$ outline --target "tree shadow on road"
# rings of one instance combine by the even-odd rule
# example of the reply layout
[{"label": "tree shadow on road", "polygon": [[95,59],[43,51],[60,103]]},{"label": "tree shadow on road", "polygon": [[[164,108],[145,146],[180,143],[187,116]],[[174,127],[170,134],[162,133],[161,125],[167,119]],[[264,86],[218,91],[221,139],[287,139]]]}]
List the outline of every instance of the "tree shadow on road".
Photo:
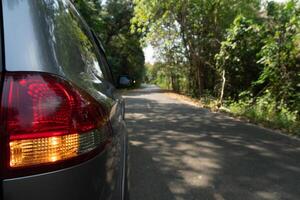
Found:
[{"label": "tree shadow on road", "polygon": [[[129,131],[131,162],[131,195],[133,200],[142,199],[161,199],[165,200],[178,199],[228,199],[232,200],[237,199],[300,199],[300,192],[299,188],[300,182],[300,146],[299,142],[253,125],[240,122],[222,114],[212,113],[207,110],[183,104],[175,100],[171,100],[154,91],[141,93],[135,92],[126,96],[126,119]],[[157,98],[165,98],[160,100]]]}]

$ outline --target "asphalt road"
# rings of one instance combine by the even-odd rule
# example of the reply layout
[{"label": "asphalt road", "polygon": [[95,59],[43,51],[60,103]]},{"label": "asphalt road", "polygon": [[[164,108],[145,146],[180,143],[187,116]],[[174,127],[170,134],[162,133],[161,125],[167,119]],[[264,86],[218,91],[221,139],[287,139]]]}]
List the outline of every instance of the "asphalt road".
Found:
[{"label": "asphalt road", "polygon": [[300,200],[300,142],[296,140],[257,126],[235,120],[223,114],[212,113],[207,110],[195,107],[174,99],[154,86],[129,92],[125,97],[126,101],[126,119],[129,133],[130,147],[130,164],[131,170],[130,174],[131,200],[175,200],[180,199],[191,200],[195,199],[200,200],[280,200]]}]

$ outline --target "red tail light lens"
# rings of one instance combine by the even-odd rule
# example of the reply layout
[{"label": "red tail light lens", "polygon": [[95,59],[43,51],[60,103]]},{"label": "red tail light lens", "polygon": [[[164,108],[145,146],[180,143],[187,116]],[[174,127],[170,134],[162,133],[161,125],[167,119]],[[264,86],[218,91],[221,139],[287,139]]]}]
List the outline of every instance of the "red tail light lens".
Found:
[{"label": "red tail light lens", "polygon": [[110,133],[109,124],[106,110],[96,101],[89,95],[68,82],[56,76],[47,74],[35,73],[22,74],[18,73],[10,73],[5,75],[1,108],[1,121],[4,122],[4,137],[6,141],[7,157],[7,168],[13,169],[41,165],[47,165],[71,159],[93,151],[98,148],[102,147],[109,141]]}]

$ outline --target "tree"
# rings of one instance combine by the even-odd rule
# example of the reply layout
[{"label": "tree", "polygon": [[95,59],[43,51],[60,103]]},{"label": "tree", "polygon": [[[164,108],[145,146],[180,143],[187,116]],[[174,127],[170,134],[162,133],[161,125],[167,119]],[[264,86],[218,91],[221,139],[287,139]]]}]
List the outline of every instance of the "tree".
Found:
[{"label": "tree", "polygon": [[173,54],[180,52],[184,55],[184,60],[189,68],[188,72],[189,80],[189,89],[197,96],[203,95],[205,89],[213,90],[215,83],[215,76],[216,70],[214,66],[215,63],[214,56],[219,50],[221,41],[223,40],[225,31],[230,25],[237,14],[242,13],[246,15],[255,16],[260,4],[258,0],[244,0],[240,1],[230,0],[155,0],[134,0],[135,6],[134,18],[132,19],[133,29],[146,35],[146,40],[151,42],[162,35],[169,35],[163,33],[169,32],[177,38],[175,41],[182,44],[176,46],[182,48],[178,51]]},{"label": "tree", "polygon": [[240,93],[247,90],[252,90],[252,84],[253,80],[257,80],[263,68],[262,65],[257,63],[259,59],[258,55],[263,45],[263,39],[265,35],[265,32],[261,25],[258,24],[251,20],[239,15],[234,21],[233,25],[228,30],[226,38],[222,43],[220,51],[216,56],[216,64],[218,71],[220,75],[225,71],[226,83],[225,92],[225,96],[230,97],[237,99]]},{"label": "tree", "polygon": [[140,42],[140,34],[136,33],[131,33],[130,28],[130,21],[133,15],[133,5],[131,0],[108,0],[103,4],[98,0],[75,0],[75,5],[81,14],[103,43],[104,48],[109,62],[112,68],[115,79],[120,75],[126,74],[135,79],[139,85],[143,80],[144,73],[144,56]]},{"label": "tree", "polygon": [[275,100],[278,107],[285,105],[293,109],[300,110],[300,96],[299,92],[300,86],[300,28],[300,11],[299,2],[295,0],[291,0],[285,4],[270,3],[267,8],[269,20],[268,26],[269,34],[264,40],[265,44],[260,52],[261,58],[258,62],[264,66],[263,70],[259,78],[255,83],[257,85],[266,85],[264,91],[268,91]]}]

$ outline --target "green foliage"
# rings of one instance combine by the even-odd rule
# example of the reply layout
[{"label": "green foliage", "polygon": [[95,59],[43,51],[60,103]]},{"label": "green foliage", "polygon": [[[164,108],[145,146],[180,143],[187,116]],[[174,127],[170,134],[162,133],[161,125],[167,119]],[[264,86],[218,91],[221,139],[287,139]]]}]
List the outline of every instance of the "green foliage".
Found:
[{"label": "green foliage", "polygon": [[254,104],[251,98],[247,98],[239,100],[240,101],[228,103],[228,108],[233,114],[241,116],[245,116],[252,121],[258,123],[262,123],[268,126],[275,128],[279,128],[284,129],[292,133],[299,134],[300,136],[300,123],[298,117],[300,111],[293,111],[285,105],[281,105],[280,107],[277,107],[277,101],[272,97],[273,95],[267,90],[265,94],[257,98],[256,102]]},{"label": "green foliage", "polygon": [[300,97],[299,93],[300,85],[300,44],[299,46],[300,38],[300,9],[298,1],[291,0],[285,4],[274,6],[272,3],[268,8],[269,13],[271,26],[270,24],[269,30],[270,34],[264,39],[265,44],[260,53],[261,59],[257,62],[264,65],[263,71],[258,80],[254,83],[257,85],[266,85],[265,90],[269,90],[272,96],[276,101],[277,106],[287,105],[290,109],[300,110]]},{"label": "green foliage", "polygon": [[[254,121],[266,123],[274,127],[280,127],[292,132],[299,132],[300,108],[300,3],[296,0],[290,0],[284,3],[267,2],[264,8],[259,0],[120,0],[108,0],[103,4],[98,0],[75,0],[75,4],[86,20],[103,42],[109,60],[116,75],[127,74],[135,78],[139,84],[145,75],[145,81],[195,97],[201,97],[202,102],[211,107],[219,107],[217,99],[220,95],[221,83],[225,83],[224,92],[225,101],[230,111],[238,115],[246,116]],[[144,58],[141,43],[151,44],[155,49],[159,62],[152,65],[148,64],[144,67]]]},{"label": "green foliage", "polygon": [[133,15],[133,5],[131,0],[108,0],[103,4],[98,0],[75,0],[75,5],[81,14],[85,19],[89,25],[99,37],[103,43],[104,48],[105,48],[108,60],[112,68],[115,79],[120,75],[126,74],[135,79],[139,85],[143,80],[144,74],[144,56],[140,42],[141,36],[137,33],[131,33],[130,28],[130,21]]},{"label": "green foliage", "polygon": [[252,82],[258,78],[263,68],[261,64],[257,64],[258,57],[257,55],[261,49],[263,45],[262,41],[265,34],[262,27],[251,20],[246,18],[242,16],[238,16],[233,23],[232,27],[228,30],[226,38],[222,43],[220,51],[216,56],[216,66],[220,74],[224,69],[226,73],[226,82],[225,95],[237,99],[240,93],[246,90],[251,90]]},{"label": "green foliage", "polygon": [[[132,21],[132,31],[140,33],[144,36],[142,41],[149,43],[155,48],[160,61],[150,68],[147,72],[148,80],[159,85],[203,99],[205,104],[220,106],[205,101],[207,95],[209,100],[220,96],[221,83],[225,83],[224,92],[225,102],[231,100],[229,107],[233,113],[237,113],[257,121],[262,121],[277,127],[281,127],[294,132],[299,129],[300,91],[300,4],[297,0],[290,0],[284,3],[266,2],[265,7],[261,8],[261,2],[254,0],[184,0],[134,0],[135,6]],[[225,79],[223,79],[223,71],[225,71]]]},{"label": "green foliage", "polygon": [[145,81],[149,83],[156,84],[166,89],[172,89],[173,91],[180,92],[184,92],[186,93],[189,92],[184,89],[187,88],[188,80],[188,78],[184,75],[187,73],[184,73],[186,68],[182,65],[181,68],[177,68],[177,66],[168,64],[166,63],[158,62],[152,65],[150,64],[146,64],[146,74]]},{"label": "green foliage", "polygon": [[[219,50],[221,41],[223,40],[226,30],[238,14],[243,14],[246,16],[256,17],[258,11],[260,6],[259,0],[201,0],[135,0],[134,18],[132,20],[132,30],[143,33],[146,37],[144,39],[158,49],[159,54],[163,61],[168,64],[165,67],[173,66],[176,71],[183,73],[180,68],[185,67],[185,76],[188,82],[186,90],[196,96],[204,95],[205,89],[214,90],[217,72],[215,66],[214,56]],[[168,78],[172,78],[170,73]]]}]

